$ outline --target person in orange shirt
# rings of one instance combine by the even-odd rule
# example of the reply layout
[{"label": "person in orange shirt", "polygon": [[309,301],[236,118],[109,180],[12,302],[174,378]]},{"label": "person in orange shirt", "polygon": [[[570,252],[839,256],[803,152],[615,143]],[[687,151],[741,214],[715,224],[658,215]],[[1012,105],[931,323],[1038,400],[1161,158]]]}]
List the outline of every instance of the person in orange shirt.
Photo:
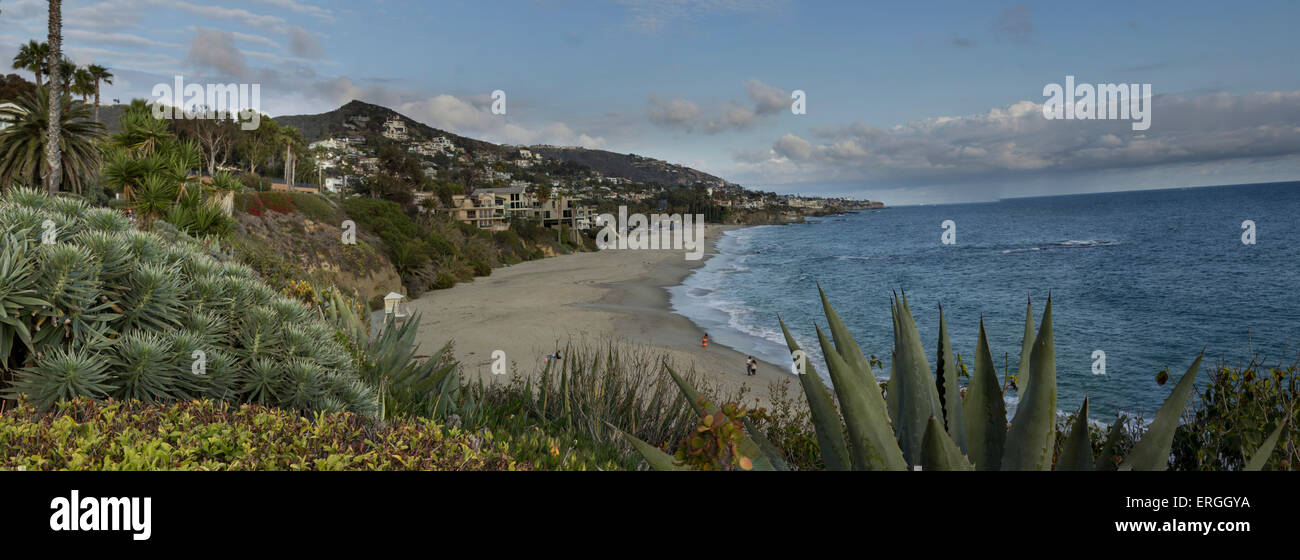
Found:
[{"label": "person in orange shirt", "polygon": [[703,347],[707,348],[709,340],[709,335],[705,334],[702,339],[702,347]]}]

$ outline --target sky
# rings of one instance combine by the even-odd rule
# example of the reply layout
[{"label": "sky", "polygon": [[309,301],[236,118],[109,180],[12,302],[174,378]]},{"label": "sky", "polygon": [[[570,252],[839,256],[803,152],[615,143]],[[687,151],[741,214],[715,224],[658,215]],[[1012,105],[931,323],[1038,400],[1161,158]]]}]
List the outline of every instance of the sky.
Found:
[{"label": "sky", "polygon": [[[436,128],[499,143],[575,145],[645,155],[696,168],[757,190],[881,200],[892,205],[982,201],[1008,197],[1293,180],[1300,179],[1300,44],[1300,1],[1027,2],[1019,1],[798,2],[777,0],[443,1],[354,0],[350,1],[261,0],[214,3],[180,0],[67,1],[63,2],[65,50],[76,63],[107,65],[118,77],[102,91],[104,100],[148,98],[158,82],[260,84],[260,110],[273,116],[327,112],[353,99],[384,105]],[[1045,86],[1064,83],[1069,75],[1079,84],[1150,84],[1150,128],[1135,131],[1130,120],[1047,119]],[[19,44],[46,37],[46,0],[0,0],[0,54],[10,61]],[[495,90],[505,92],[505,114],[491,111]],[[792,112],[792,92],[803,91],[806,113]]]}]

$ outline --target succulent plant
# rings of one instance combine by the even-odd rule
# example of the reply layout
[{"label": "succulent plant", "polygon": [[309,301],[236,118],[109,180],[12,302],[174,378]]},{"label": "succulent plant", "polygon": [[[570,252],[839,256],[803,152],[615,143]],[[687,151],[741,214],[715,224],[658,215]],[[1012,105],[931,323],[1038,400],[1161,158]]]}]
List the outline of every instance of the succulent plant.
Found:
[{"label": "succulent plant", "polygon": [[73,397],[136,399],[146,401],[185,400],[206,397],[270,404],[298,410],[347,410],[371,417],[380,411],[375,387],[365,381],[327,318],[266,286],[246,266],[220,261],[189,236],[159,223],[156,232],[136,231],[121,214],[105,208],[90,209],[80,200],[49,197],[34,190],[17,188],[0,196],[0,393],[12,398],[23,394],[40,408]]},{"label": "succulent plant", "polygon": [[[1056,371],[1051,298],[1047,301],[1037,333],[1033,330],[1032,307],[1027,307],[1026,336],[1022,349],[1018,407],[1009,424],[1002,391],[981,320],[973,370],[964,398],[958,384],[957,366],[949,339],[946,320],[940,310],[937,370],[931,370],[905,293],[891,298],[894,341],[889,382],[879,385],[869,363],[822,291],[821,298],[831,339],[817,326],[816,332],[837,400],[833,398],[810,363],[799,376],[826,468],[839,470],[1113,470],[1114,429],[1101,458],[1093,458],[1088,433],[1088,402],[1085,396],[1059,458],[1053,461],[1057,418]],[[1168,397],[1147,432],[1117,468],[1121,470],[1165,470],[1175,429],[1190,394],[1202,358],[1198,355]],[[749,425],[740,452],[752,458],[755,470],[785,468],[779,452]],[[681,469],[668,453],[624,434],[653,469]],[[699,399],[692,388],[673,373],[684,395],[693,403]],[[800,348],[782,321],[781,327],[793,357]],[[1270,438],[1257,453],[1267,457],[1276,438]]]}]

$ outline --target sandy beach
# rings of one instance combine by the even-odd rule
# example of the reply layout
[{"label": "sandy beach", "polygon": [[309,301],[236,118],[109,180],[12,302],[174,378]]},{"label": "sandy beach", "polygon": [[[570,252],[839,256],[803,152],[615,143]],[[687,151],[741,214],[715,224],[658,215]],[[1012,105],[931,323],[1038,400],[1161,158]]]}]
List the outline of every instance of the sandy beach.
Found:
[{"label": "sandy beach", "polygon": [[513,367],[512,375],[526,375],[541,370],[545,358],[570,339],[592,341],[613,338],[665,352],[677,364],[690,364],[727,394],[747,384],[753,395],[766,401],[770,381],[793,378],[789,372],[760,360],[758,376],[745,376],[746,355],[712,341],[706,349],[699,344],[704,333],[684,317],[671,313],[666,287],[675,286],[716,252],[716,242],[723,231],[739,226],[708,225],[705,233],[708,248],[705,259],[688,261],[681,250],[612,250],[559,256],[492,270],[492,274],[445,290],[429,291],[410,303],[410,309],[420,313],[419,342],[422,353],[437,349],[449,339],[454,340],[456,357],[461,360],[466,375],[501,382],[505,376],[491,375],[492,352],[502,350]]}]

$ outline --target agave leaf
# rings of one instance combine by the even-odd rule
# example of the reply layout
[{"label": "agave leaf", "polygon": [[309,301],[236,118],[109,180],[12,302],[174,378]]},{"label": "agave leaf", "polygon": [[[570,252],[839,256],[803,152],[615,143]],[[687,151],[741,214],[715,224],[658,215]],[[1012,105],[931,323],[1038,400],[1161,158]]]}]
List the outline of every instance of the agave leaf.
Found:
[{"label": "agave leaf", "polygon": [[924,444],[921,463],[923,470],[948,471],[965,471],[974,470],[974,468],[947,434],[937,418],[930,416],[924,436]]},{"label": "agave leaf", "polygon": [[[893,428],[888,407],[882,394],[869,362],[819,286],[819,293],[835,346],[835,350],[849,368],[851,375],[857,379],[846,379],[847,385],[844,389],[851,393],[862,395],[861,403],[867,412],[866,420],[869,424],[872,444],[884,450],[885,463],[874,468],[889,468],[901,470],[906,469],[906,463],[902,460],[901,449],[896,454],[894,449],[898,448],[897,442],[892,438]],[[832,380],[843,404],[846,397],[840,391],[840,384],[832,373]],[[845,418],[849,414],[846,407]]]},{"label": "agave leaf", "polygon": [[1271,455],[1282,432],[1287,424],[1287,420],[1283,420],[1267,439],[1262,443],[1243,470],[1248,471],[1262,471]]},{"label": "agave leaf", "polygon": [[782,471],[789,470],[789,465],[780,450],[746,418],[742,420],[747,435],[751,437],[758,445],[764,458],[771,463],[773,470],[777,470]]},{"label": "agave leaf", "polygon": [[1008,433],[1002,463],[1002,470],[1050,470],[1054,445],[1056,412],[1056,370],[1050,296],[1031,352],[1029,368],[1030,389],[1022,395]]},{"label": "agave leaf", "polygon": [[624,437],[642,457],[651,468],[662,471],[680,471],[689,470],[684,466],[678,465],[672,456],[632,435],[622,431],[612,424],[605,422],[609,427]]},{"label": "agave leaf", "polygon": [[870,364],[843,322],[838,316],[822,289],[818,286],[819,293],[824,311],[836,350],[840,356],[850,367],[853,373],[860,375],[863,386],[878,386],[877,381],[872,373]]},{"label": "agave leaf", "polygon": [[944,425],[949,435],[964,454],[967,450],[966,431],[959,377],[959,368],[952,350],[945,316],[941,306],[939,307],[940,319],[938,349],[936,369],[936,391],[939,396],[943,417]]},{"label": "agave leaf", "polygon": [[1094,463],[1094,471],[1115,471],[1118,467],[1114,460],[1117,450],[1118,443],[1122,432],[1122,421],[1117,417],[1111,428],[1103,445],[1102,451]]},{"label": "agave leaf", "polygon": [[843,416],[848,429],[853,455],[853,464],[856,470],[906,470],[906,463],[903,459],[902,452],[892,434],[883,401],[876,386],[863,386],[861,377],[851,371],[850,367],[835,350],[819,327],[816,332],[828,365],[830,374],[843,411]]},{"label": "agave leaf", "polygon": [[965,418],[968,440],[968,455],[979,470],[999,470],[1006,438],[1006,406],[989,348],[983,323],[981,318],[974,365],[964,407]]},{"label": "agave leaf", "polygon": [[1086,395],[1083,403],[1075,417],[1071,430],[1064,443],[1061,455],[1054,468],[1059,471],[1091,471],[1094,463],[1090,443],[1088,423],[1088,409],[1089,401]]},{"label": "agave leaf", "polygon": [[1030,381],[1030,358],[1035,340],[1033,325],[1032,302],[1030,298],[1027,297],[1025,327],[1022,342],[1022,349],[1016,373],[1017,379],[1017,395],[1022,398],[1028,394],[1028,385]]},{"label": "agave leaf", "polygon": [[890,391],[896,393],[896,409],[892,410],[896,436],[908,465],[919,465],[926,426],[930,416],[941,416],[942,412],[933,376],[914,321],[904,294],[896,303],[895,364],[895,377],[891,379]]},{"label": "agave leaf", "polygon": [[1120,465],[1118,470],[1167,470],[1173,438],[1179,420],[1194,387],[1195,378],[1204,354],[1203,350],[1180,380],[1162,406],[1157,412],[1154,420],[1146,433]]},{"label": "agave leaf", "polygon": [[[839,415],[836,411],[831,396],[810,361],[806,366],[805,374],[798,377],[808,404],[823,460],[828,470],[848,470],[853,467],[845,443],[845,438]],[[791,354],[800,348],[782,321],[778,319]]]}]

